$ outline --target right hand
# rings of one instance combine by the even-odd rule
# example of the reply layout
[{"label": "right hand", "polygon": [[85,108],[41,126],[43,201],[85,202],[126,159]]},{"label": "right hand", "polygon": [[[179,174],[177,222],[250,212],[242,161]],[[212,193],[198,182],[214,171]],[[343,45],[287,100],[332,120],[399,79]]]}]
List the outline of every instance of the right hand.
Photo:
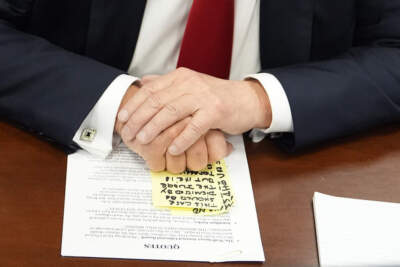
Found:
[{"label": "right hand", "polygon": [[[124,140],[125,144],[133,151],[137,153],[143,158],[150,169],[154,171],[160,171],[167,170],[173,173],[178,173],[182,172],[187,168],[194,170],[200,170],[206,167],[207,163],[211,163],[221,159],[229,155],[233,149],[232,145],[230,143],[226,142],[224,134],[218,130],[210,130],[195,143],[185,152],[177,156],[169,154],[167,150],[174,138],[180,134],[186,126],[190,119],[188,118],[179,122],[162,132],[158,137],[148,144],[142,144],[135,139],[128,141]],[[140,90],[138,85],[132,85],[126,93],[121,103],[121,107]],[[119,133],[123,126],[118,120],[115,126],[115,130]]]}]

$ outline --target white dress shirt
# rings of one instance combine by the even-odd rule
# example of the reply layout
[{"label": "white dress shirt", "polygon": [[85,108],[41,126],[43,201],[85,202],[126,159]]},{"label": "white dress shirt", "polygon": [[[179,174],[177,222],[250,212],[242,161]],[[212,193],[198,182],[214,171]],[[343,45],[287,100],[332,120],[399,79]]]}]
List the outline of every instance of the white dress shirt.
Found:
[{"label": "white dress shirt", "polygon": [[[146,6],[135,52],[128,70],[128,75],[121,75],[116,78],[105,91],[97,103],[90,112],[74,136],[73,141],[83,148],[91,153],[105,158],[112,150],[114,125],[119,105],[124,94],[129,86],[140,77],[150,74],[163,74],[173,71],[176,67],[180,50],[180,46],[184,33],[189,12],[193,1],[185,0],[148,0]],[[256,79],[263,85],[269,98],[272,111],[272,123],[268,129],[253,129],[252,134],[253,141],[257,142],[262,140],[269,133],[293,132],[293,125],[291,111],[286,94],[277,78],[271,74],[265,73],[258,73],[261,69],[259,42],[259,32],[260,0],[235,0],[234,37],[231,64],[230,79],[239,80],[249,77]],[[85,129],[94,129],[95,133],[91,140],[82,140],[81,136]],[[128,22],[125,27],[130,27]]]}]

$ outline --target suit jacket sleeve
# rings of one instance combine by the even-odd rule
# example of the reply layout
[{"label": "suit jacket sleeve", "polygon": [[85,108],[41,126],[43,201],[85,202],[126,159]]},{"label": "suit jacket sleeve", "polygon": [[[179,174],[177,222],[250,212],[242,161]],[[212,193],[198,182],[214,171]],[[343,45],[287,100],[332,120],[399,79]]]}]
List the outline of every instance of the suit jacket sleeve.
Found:
[{"label": "suit jacket sleeve", "polygon": [[75,149],[72,139],[76,131],[88,113],[114,78],[123,72],[100,63],[64,50],[39,37],[27,34],[23,30],[25,24],[32,5],[32,1],[22,0],[0,0],[0,119],[11,121],[29,130],[53,140],[69,149]]},{"label": "suit jacket sleeve", "polygon": [[307,63],[294,66],[263,70],[275,75],[281,82],[289,100],[293,118],[294,133],[287,133],[277,142],[289,150],[297,150],[330,139],[347,135],[381,125],[399,121],[400,117],[400,1],[386,0],[379,0],[384,2],[381,19],[373,21],[375,11],[367,5],[370,1],[360,1],[356,23],[354,42],[354,47],[341,56],[325,61]]}]

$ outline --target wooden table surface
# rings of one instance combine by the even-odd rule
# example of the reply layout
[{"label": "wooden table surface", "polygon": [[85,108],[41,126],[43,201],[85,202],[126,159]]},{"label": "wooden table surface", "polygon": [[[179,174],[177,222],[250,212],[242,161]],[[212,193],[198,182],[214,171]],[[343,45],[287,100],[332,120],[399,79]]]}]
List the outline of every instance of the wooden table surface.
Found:
[{"label": "wooden table surface", "polygon": [[[400,127],[393,126],[366,134],[338,141],[298,155],[289,155],[281,151],[268,141],[257,144],[246,141],[246,146],[263,245],[267,259],[265,263],[247,263],[251,266],[318,266],[318,259],[312,209],[312,196],[315,191],[340,196],[386,201],[400,202]],[[55,147],[7,124],[0,122],[0,266],[195,266],[205,266],[205,263],[101,259],[64,257],[60,256],[66,168],[66,155]],[[243,266],[248,264],[242,263],[224,264],[217,266]]]}]

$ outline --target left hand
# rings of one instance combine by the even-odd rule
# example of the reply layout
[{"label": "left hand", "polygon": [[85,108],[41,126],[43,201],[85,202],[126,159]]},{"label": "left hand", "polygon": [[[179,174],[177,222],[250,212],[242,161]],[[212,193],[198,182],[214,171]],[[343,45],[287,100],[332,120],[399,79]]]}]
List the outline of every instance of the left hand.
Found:
[{"label": "left hand", "polygon": [[172,155],[179,155],[185,151],[210,129],[219,129],[230,134],[239,134],[254,128],[264,128],[269,127],[272,117],[268,98],[263,87],[256,80],[236,81],[224,80],[184,68],[180,68],[170,73],[153,79],[143,86],[136,95],[125,104],[119,112],[118,119],[125,124],[121,132],[122,138],[126,142],[135,138],[142,144],[148,144],[164,130],[179,121],[187,117],[192,116],[187,126],[175,139],[169,147],[168,152]]}]

